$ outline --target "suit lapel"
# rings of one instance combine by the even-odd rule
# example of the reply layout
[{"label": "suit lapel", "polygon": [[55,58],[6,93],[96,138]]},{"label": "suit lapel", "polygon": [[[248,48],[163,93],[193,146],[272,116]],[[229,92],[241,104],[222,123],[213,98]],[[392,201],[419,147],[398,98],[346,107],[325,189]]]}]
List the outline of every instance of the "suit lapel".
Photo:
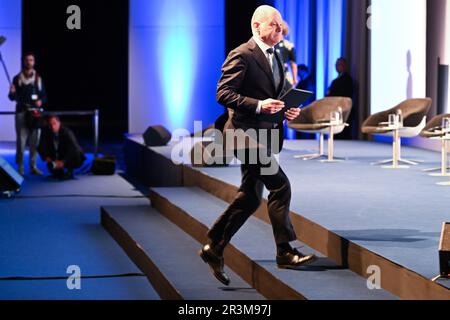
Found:
[{"label": "suit lapel", "polygon": [[251,44],[250,48],[253,52],[253,57],[259,66],[270,80],[275,91],[276,92],[273,74],[269,62],[266,57],[265,55],[253,39],[251,39],[249,43]]}]

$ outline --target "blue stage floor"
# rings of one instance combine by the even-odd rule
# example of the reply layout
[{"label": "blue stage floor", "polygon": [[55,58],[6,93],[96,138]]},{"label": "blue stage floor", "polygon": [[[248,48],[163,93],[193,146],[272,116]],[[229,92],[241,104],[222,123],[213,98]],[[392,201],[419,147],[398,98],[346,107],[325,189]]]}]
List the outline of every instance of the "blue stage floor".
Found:
[{"label": "blue stage floor", "polygon": [[[67,266],[76,265],[81,268],[81,276],[107,276],[134,273],[141,273],[112,238],[100,225],[100,205],[149,205],[147,198],[119,198],[143,196],[124,179],[118,175],[107,177],[84,175],[72,181],[62,182],[49,181],[44,178],[27,176],[19,197],[11,200],[0,198],[0,278],[11,277],[68,277]],[[0,299],[127,299],[160,299],[145,277],[126,277],[119,278],[81,279],[81,290],[69,291],[64,280],[6,281],[0,281]],[[10,144],[0,144],[0,155],[12,164],[14,160],[14,146]]]},{"label": "blue stage floor", "polygon": [[[325,164],[315,161],[306,161],[294,159],[295,155],[309,153],[317,149],[317,141],[287,141],[281,157],[281,165],[291,180],[293,192],[291,210],[360,245],[416,272],[430,279],[439,274],[438,247],[442,223],[450,220],[450,187],[439,186],[434,183],[450,180],[450,178],[432,177],[421,171],[427,168],[440,166],[440,153],[413,148],[403,147],[402,156],[406,159],[423,159],[425,163],[406,170],[390,170],[371,165],[372,162],[390,158],[392,153],[392,145],[376,143],[341,141],[336,142],[336,156],[349,158],[343,163]],[[211,176],[236,186],[240,185],[240,170],[237,165],[225,168],[203,168],[197,169]],[[173,145],[168,147],[152,148],[169,158]]]}]

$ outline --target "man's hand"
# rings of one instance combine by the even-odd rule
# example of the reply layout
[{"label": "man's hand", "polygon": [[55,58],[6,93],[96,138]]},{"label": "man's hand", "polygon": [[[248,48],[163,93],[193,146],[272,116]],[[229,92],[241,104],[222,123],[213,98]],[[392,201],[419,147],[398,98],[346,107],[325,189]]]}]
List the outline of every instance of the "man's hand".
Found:
[{"label": "man's hand", "polygon": [[37,100],[36,102],[35,100],[35,106],[39,108],[42,106],[42,101],[41,100]]},{"label": "man's hand", "polygon": [[56,168],[57,169],[63,169],[64,167],[64,162],[59,160],[57,160],[56,162],[55,160]]},{"label": "man's hand", "polygon": [[15,94],[16,92],[16,88],[14,84],[12,84],[10,88],[10,92],[11,94]]},{"label": "man's hand", "polygon": [[293,121],[298,118],[301,112],[301,109],[299,108],[290,108],[285,114],[285,118],[289,121]]},{"label": "man's hand", "polygon": [[267,99],[262,102],[261,109],[261,113],[264,114],[274,114],[280,111],[284,108],[285,105],[284,102],[272,99]]}]

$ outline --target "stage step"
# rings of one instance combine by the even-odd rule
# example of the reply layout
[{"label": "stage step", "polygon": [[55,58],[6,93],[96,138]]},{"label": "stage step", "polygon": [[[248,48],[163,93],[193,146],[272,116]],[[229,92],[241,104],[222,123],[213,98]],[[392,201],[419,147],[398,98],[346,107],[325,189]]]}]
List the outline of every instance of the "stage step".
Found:
[{"label": "stage step", "polygon": [[199,243],[155,210],[149,206],[118,206],[101,208],[102,224],[136,264],[147,276],[155,289],[163,299],[211,300],[261,300],[265,298],[246,283],[233,272],[229,274],[233,284],[228,288],[224,288],[215,278],[211,277],[208,266],[198,257]]},{"label": "stage step", "polygon": [[[399,298],[384,290],[368,290],[366,279],[349,270],[341,268],[331,261],[298,241],[294,245],[302,252],[316,254],[319,258],[315,263],[309,266],[302,267],[297,270],[282,270],[277,268],[275,260],[275,248],[271,226],[252,216],[237,234],[225,253],[225,262],[231,269],[237,273],[250,285],[256,289],[267,298],[272,299],[341,300],[395,300]],[[150,194],[152,205],[169,219],[201,243],[206,243],[206,233],[208,229],[222,212],[227,208],[228,204],[204,191],[197,188],[153,188]]]}]

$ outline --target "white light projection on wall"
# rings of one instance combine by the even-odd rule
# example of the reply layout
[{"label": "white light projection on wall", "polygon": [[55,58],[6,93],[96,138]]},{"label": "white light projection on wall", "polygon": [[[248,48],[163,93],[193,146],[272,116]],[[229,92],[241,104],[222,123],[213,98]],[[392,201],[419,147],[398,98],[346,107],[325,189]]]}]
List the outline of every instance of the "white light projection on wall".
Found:
[{"label": "white light projection on wall", "polygon": [[372,9],[371,49],[371,110],[372,114],[388,109],[409,98],[422,98],[426,96],[426,34],[427,26],[426,22],[427,10],[426,0],[372,0]]}]

